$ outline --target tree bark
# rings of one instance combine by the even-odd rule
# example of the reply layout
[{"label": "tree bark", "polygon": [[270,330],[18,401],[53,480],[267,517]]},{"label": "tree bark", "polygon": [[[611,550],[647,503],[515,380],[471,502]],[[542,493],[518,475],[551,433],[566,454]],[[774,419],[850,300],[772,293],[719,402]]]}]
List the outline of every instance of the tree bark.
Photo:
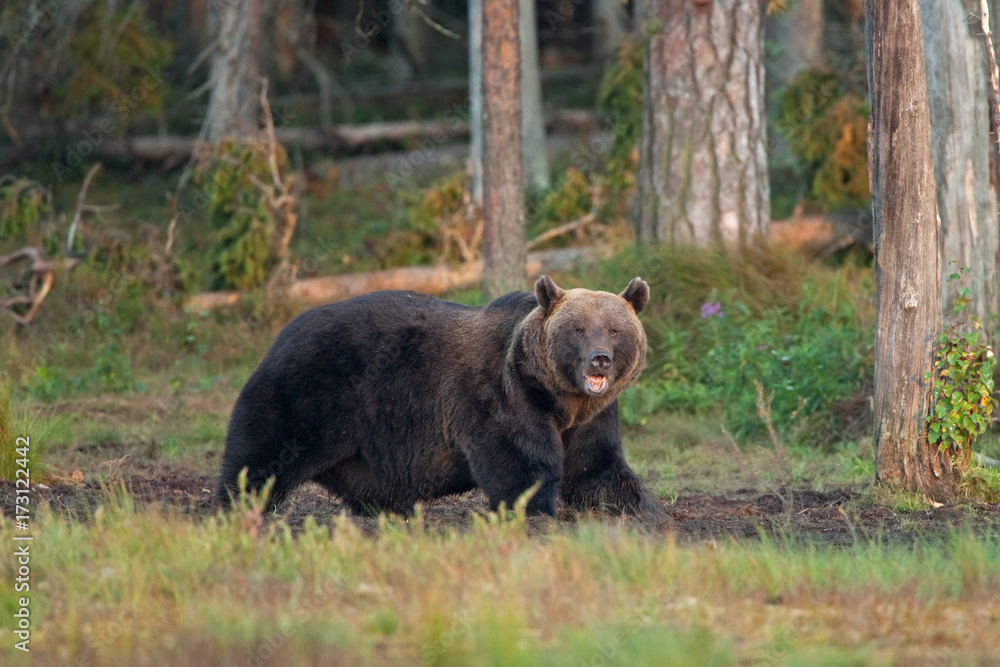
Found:
[{"label": "tree bark", "polygon": [[928,442],[926,420],[931,401],[931,384],[924,379],[932,370],[934,346],[942,324],[937,209],[919,0],[867,0],[865,4],[867,65],[871,103],[869,139],[877,289],[877,316],[875,353],[874,430],[877,480],[900,485],[940,501],[952,496],[956,479],[949,456]]},{"label": "tree bark", "polygon": [[257,52],[256,45],[259,38],[260,0],[246,0],[242,2],[233,2],[229,0],[215,0],[211,10],[215,15],[217,44],[210,73],[213,83],[211,96],[203,127],[203,139],[210,143],[215,143],[226,137],[242,138],[256,136],[259,128],[258,117],[259,70],[256,56]]},{"label": "tree bark", "polygon": [[519,37],[521,41],[522,73],[522,138],[523,168],[529,185],[537,189],[547,189],[550,183],[548,161],[546,152],[545,127],[537,36],[535,0],[520,0]]},{"label": "tree bark", "polygon": [[961,266],[973,269],[966,276],[966,284],[973,291],[969,311],[985,325],[997,312],[1000,233],[996,212],[996,201],[990,186],[990,149],[995,146],[990,137],[987,72],[983,64],[983,44],[978,23],[965,21],[968,13],[962,3],[919,0],[923,23],[923,40],[931,124],[931,135],[937,191],[937,206],[941,224],[940,236],[943,319],[948,323],[956,321],[954,309],[958,286],[946,279]]},{"label": "tree bark", "polygon": [[469,101],[470,121],[470,154],[469,158],[470,192],[472,203],[477,209],[481,209],[483,204],[483,104],[482,66],[483,48],[482,35],[483,21],[482,6],[483,0],[469,0],[469,83],[470,97]]},{"label": "tree bark", "polygon": [[644,102],[639,175],[639,237],[644,241],[705,246],[742,244],[765,232],[770,215],[764,89],[762,8],[757,0],[643,0],[640,8],[646,29],[654,29],[644,61]]},{"label": "tree bark", "polygon": [[519,0],[491,0],[483,5],[483,62],[485,129],[483,219],[484,293],[489,299],[524,287],[525,241],[525,219],[523,193],[523,172],[521,152],[521,63],[519,41]]}]

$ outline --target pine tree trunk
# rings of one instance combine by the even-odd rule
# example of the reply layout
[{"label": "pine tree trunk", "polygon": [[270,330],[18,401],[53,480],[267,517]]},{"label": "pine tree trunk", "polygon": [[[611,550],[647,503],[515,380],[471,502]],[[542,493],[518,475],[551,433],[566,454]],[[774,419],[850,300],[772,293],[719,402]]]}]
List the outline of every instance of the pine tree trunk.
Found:
[{"label": "pine tree trunk", "polygon": [[639,235],[642,240],[703,246],[742,244],[765,232],[769,221],[769,204],[764,87],[762,7],[756,0],[644,0],[640,6],[644,28],[655,30],[649,42],[644,65],[645,87],[639,175]]},{"label": "pine tree trunk", "polygon": [[226,137],[255,137],[259,128],[258,120],[259,104],[259,74],[256,45],[259,38],[260,0],[246,0],[242,2],[232,2],[228,0],[215,0],[210,10],[217,23],[216,37],[218,42],[211,69],[213,85],[211,96],[202,131],[203,139],[210,143],[214,143]]},{"label": "pine tree trunk", "polygon": [[469,80],[470,100],[469,104],[470,118],[470,155],[469,159],[470,191],[473,206],[481,210],[483,203],[483,141],[482,58],[483,54],[482,31],[482,0],[469,0]]},{"label": "pine tree trunk", "polygon": [[969,310],[985,325],[997,311],[1000,234],[996,212],[996,202],[990,186],[990,168],[989,151],[995,147],[990,136],[987,73],[984,65],[982,37],[977,23],[965,21],[967,13],[962,3],[921,0],[924,52],[929,99],[938,211],[941,223],[942,298],[943,316],[946,322],[956,321],[954,310],[957,286],[946,279],[961,267],[970,267],[965,284],[973,290]]},{"label": "pine tree trunk", "polygon": [[483,67],[485,128],[483,215],[484,295],[491,299],[508,292],[524,288],[525,242],[525,219],[523,195],[523,172],[521,152],[521,65],[519,41],[519,0],[492,0],[483,3]]},{"label": "pine tree trunk", "polygon": [[878,306],[875,349],[874,436],[876,451],[876,478],[940,500],[949,498],[954,492],[955,476],[949,456],[928,442],[925,419],[931,404],[931,386],[924,376],[931,371],[937,335],[942,328],[940,268],[937,215],[928,95],[922,42],[919,0],[867,0],[866,5],[866,46],[871,104],[869,139]]},{"label": "pine tree trunk", "polygon": [[545,125],[537,37],[537,28],[535,6],[535,0],[520,0],[519,36],[521,41],[522,71],[522,139],[523,167],[528,184],[537,189],[544,189],[550,187],[549,168],[546,150]]}]

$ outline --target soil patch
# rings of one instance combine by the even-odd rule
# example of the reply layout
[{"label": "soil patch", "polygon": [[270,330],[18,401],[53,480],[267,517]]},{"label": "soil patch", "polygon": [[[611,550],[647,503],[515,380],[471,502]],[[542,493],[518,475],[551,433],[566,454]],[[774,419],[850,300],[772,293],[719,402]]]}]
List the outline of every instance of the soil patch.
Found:
[{"label": "soil patch", "polygon": [[[1000,530],[1000,505],[981,503],[958,503],[910,513],[896,513],[884,507],[859,508],[859,491],[847,488],[824,491],[788,488],[765,492],[757,489],[743,489],[724,495],[680,493],[674,501],[661,501],[669,520],[640,517],[620,517],[594,512],[590,517],[654,534],[675,533],[681,542],[758,539],[765,534],[816,543],[847,545],[870,539],[905,543],[943,536],[958,527],[969,527],[980,533]],[[214,474],[178,471],[149,476],[136,475],[108,484],[79,483],[33,484],[32,509],[43,501],[54,511],[84,521],[106,496],[108,487],[123,485],[139,509],[153,505],[199,518],[216,513],[212,500],[216,482]],[[348,511],[342,502],[311,483],[296,490],[280,508],[280,513],[293,529],[301,528],[307,516],[313,516],[319,524],[329,525],[336,517]],[[488,511],[486,497],[478,491],[424,503],[424,525],[431,530],[464,529],[471,524],[473,515]],[[559,521],[531,521],[532,529],[544,532],[577,523],[582,514],[566,507],[559,507]],[[15,484],[0,482],[0,509],[9,519],[14,517]],[[356,515],[351,519],[368,533],[378,530],[378,518]]]}]

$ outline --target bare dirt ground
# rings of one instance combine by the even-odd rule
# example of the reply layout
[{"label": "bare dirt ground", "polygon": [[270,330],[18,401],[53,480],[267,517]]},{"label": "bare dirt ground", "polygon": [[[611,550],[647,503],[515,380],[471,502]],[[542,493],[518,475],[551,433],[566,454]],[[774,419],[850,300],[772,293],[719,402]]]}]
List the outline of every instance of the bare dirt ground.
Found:
[{"label": "bare dirt ground", "polygon": [[[674,501],[661,500],[669,520],[594,514],[599,520],[617,523],[652,534],[674,533],[681,542],[758,539],[761,534],[779,535],[819,544],[848,545],[858,540],[871,539],[907,543],[943,535],[955,527],[970,527],[979,532],[1000,530],[1000,505],[981,503],[959,503],[911,513],[896,513],[884,507],[861,507],[858,490],[846,488],[822,492],[793,488],[765,491],[746,488],[720,495],[681,492]],[[212,473],[179,470],[121,476],[114,483],[122,483],[131,494],[138,509],[154,505],[199,518],[216,512],[212,499],[216,481]],[[33,485],[37,501],[45,501],[54,511],[83,520],[102,501],[102,483],[60,482]],[[474,514],[487,511],[486,497],[478,491],[436,500],[424,504],[424,525],[432,530],[461,529],[470,525]],[[294,492],[281,508],[281,513],[292,528],[300,528],[309,514],[325,525],[347,510],[341,502],[317,486],[307,485]],[[14,516],[14,484],[0,481],[0,508],[7,517]],[[558,526],[570,526],[581,519],[579,512],[560,506]],[[360,516],[352,519],[367,532],[377,531],[378,519]],[[551,531],[557,524],[532,521],[533,530]]]}]

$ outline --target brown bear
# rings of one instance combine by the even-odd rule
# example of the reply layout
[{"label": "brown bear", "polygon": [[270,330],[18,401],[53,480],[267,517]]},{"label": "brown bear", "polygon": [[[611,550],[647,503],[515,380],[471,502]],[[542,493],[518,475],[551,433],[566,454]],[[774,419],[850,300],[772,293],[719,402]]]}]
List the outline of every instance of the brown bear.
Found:
[{"label": "brown bear", "polygon": [[535,484],[539,485],[527,505],[528,513],[555,515],[556,497],[578,508],[603,508],[614,512],[660,512],[657,504],[624,459],[619,432],[617,396],[636,379],[645,363],[646,337],[637,315],[649,301],[649,285],[635,277],[621,294],[558,287],[548,276],[540,277],[533,292],[512,292],[482,307],[468,307],[405,291],[380,292],[314,308],[299,315],[285,327],[237,399],[230,421],[220,479],[219,501],[229,503],[241,469],[248,468],[248,488],[257,489],[274,476],[270,508],[306,480],[317,482],[357,512],[410,513],[415,502],[482,488],[494,509],[504,502],[509,507]]}]

